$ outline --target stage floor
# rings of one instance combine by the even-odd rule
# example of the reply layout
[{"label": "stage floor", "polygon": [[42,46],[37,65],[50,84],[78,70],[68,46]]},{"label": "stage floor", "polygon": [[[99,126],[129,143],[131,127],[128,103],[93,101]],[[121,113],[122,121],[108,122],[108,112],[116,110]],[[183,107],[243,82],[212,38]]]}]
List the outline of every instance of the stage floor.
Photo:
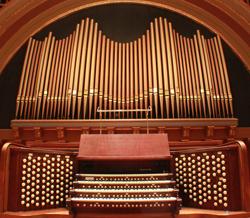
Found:
[{"label": "stage floor", "polygon": [[74,216],[65,208],[59,208],[57,209],[43,210],[23,212],[7,212],[0,214],[0,218],[22,218],[26,217],[31,218],[84,218],[140,218],[146,217],[144,218],[174,218],[172,217],[179,218],[216,218],[220,217],[227,218],[250,218],[250,212],[236,211],[225,211],[207,210],[191,208],[182,208],[179,215],[174,215],[163,213],[150,213],[144,214],[145,213],[125,214],[103,214],[91,213],[78,214]]}]

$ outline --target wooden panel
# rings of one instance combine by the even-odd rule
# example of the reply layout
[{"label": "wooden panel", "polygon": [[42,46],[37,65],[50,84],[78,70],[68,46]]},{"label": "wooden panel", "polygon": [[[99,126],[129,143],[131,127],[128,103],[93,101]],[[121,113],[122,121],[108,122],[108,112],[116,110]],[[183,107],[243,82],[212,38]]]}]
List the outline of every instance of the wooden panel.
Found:
[{"label": "wooden panel", "polygon": [[[221,139],[226,140],[230,138],[232,139],[236,137],[236,131],[237,119],[223,119],[180,119],[176,120],[172,119],[153,119],[147,124],[146,120],[137,119],[101,120],[38,120],[40,122],[24,120],[12,120],[12,126],[16,140],[22,140],[26,141],[35,140],[40,140],[47,141],[46,136],[43,135],[43,129],[50,129],[55,135],[53,140],[57,141],[57,127],[65,127],[65,141],[75,141],[79,140],[79,134],[86,130],[87,133],[99,133],[100,128],[107,134],[111,127],[113,133],[130,133],[135,132],[140,133],[147,132],[147,125],[149,128],[149,133],[159,132],[159,127],[162,127],[161,133],[169,133],[170,140],[174,141],[183,140],[196,140],[217,139]],[[35,131],[35,127],[41,128],[38,139]],[[211,126],[211,130],[207,130],[208,126]],[[70,134],[73,134],[71,138]]]},{"label": "wooden panel", "polygon": [[[100,135],[82,134],[80,141],[79,153],[78,154],[77,159],[82,160],[120,160],[163,160],[170,159],[169,145],[168,140],[167,134],[106,134]],[[119,146],[119,149],[116,147]]]},{"label": "wooden panel", "polygon": [[240,177],[240,173],[242,169],[240,165],[240,153],[238,148],[239,146],[238,142],[232,142],[222,146],[218,146],[213,148],[202,148],[194,150],[193,149],[182,151],[177,151],[173,153],[177,186],[181,192],[180,194],[183,200],[183,206],[194,207],[218,210],[240,210],[244,208],[244,203],[241,196],[245,194],[239,190],[242,190],[241,181],[245,179]]},{"label": "wooden panel", "polygon": [[39,209],[53,208],[65,205],[65,199],[69,189],[72,184],[73,176],[73,172],[75,169],[75,160],[72,152],[64,152],[60,151],[54,152],[49,150],[35,149],[27,149],[22,146],[13,144],[6,144],[8,152],[5,154],[7,159],[2,158],[2,164],[7,164],[2,166],[6,168],[1,170],[2,175],[6,181],[10,180],[6,187],[6,197],[0,199],[5,202],[6,206],[3,210],[16,211],[35,210]]}]

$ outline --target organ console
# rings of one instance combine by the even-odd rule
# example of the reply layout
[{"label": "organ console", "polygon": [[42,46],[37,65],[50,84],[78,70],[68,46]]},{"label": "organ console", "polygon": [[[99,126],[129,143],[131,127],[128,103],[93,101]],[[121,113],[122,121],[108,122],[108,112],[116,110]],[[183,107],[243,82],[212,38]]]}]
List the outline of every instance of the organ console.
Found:
[{"label": "organ console", "polygon": [[93,209],[103,211],[121,212],[121,210],[135,212],[157,212],[155,211],[178,213],[181,204],[181,200],[178,196],[178,191],[175,187],[175,181],[171,178],[173,175],[170,170],[170,157],[168,141],[166,134],[107,134],[103,135],[82,135],[77,159],[79,160],[79,174],[76,175],[77,179],[73,184],[73,188],[70,192],[72,196],[68,199],[68,203],[72,210],[87,212]]},{"label": "organ console", "polygon": [[234,117],[232,97],[226,64],[220,37],[205,38],[199,30],[191,37],[187,37],[177,32],[166,18],[159,17],[150,23],[150,28],[140,37],[131,42],[119,42],[108,38],[94,20],[87,18],[81,21],[70,35],[63,39],[58,39],[51,33],[43,40],[29,39],[17,96],[15,119],[11,123],[16,140],[4,145],[1,155],[1,184],[4,188],[0,193],[0,211],[27,211],[66,207],[73,213],[109,214],[139,214],[166,213],[178,215],[187,207],[227,211],[250,211],[249,176],[249,165],[246,146],[242,141],[235,141],[235,129],[238,121]]},{"label": "organ console", "polygon": [[82,134],[79,148],[77,143],[50,143],[48,148],[48,143],[34,142],[27,147],[16,143],[5,143],[1,155],[1,183],[2,189],[0,195],[1,211],[22,211],[39,210],[68,206],[73,213],[108,213],[140,213],[144,214],[157,213],[178,213],[181,205],[185,207],[191,207],[229,211],[249,211],[249,194],[248,190],[249,180],[248,163],[245,144],[240,141],[234,141],[224,144],[219,141],[197,142],[182,142],[170,143],[171,152],[169,149],[166,134],[106,134],[102,135]]}]

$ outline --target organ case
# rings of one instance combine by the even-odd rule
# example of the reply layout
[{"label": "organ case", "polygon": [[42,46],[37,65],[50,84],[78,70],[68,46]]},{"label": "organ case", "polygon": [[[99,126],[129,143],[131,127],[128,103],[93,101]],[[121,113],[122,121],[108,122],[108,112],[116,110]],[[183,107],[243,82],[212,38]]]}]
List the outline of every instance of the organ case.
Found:
[{"label": "organ case", "polygon": [[[3,185],[8,188],[7,181],[12,177],[16,179],[10,181],[12,189],[0,195],[1,211],[12,210],[27,210],[53,208],[65,205],[69,186],[73,186],[68,203],[73,208],[85,207],[89,210],[112,207],[109,201],[96,201],[102,198],[116,198],[117,202],[113,202],[114,208],[123,208],[125,213],[129,207],[138,211],[146,207],[163,211],[178,212],[180,203],[174,181],[163,188],[161,193],[150,190],[143,194],[133,189],[146,187],[145,183],[150,184],[147,189],[154,189],[157,183],[174,176],[163,170],[171,166],[164,161],[160,160],[155,161],[144,159],[138,162],[131,152],[130,159],[126,160],[126,171],[120,170],[124,168],[124,162],[110,159],[102,160],[84,160],[79,167],[83,172],[75,168],[75,153],[58,151],[58,149],[67,147],[76,152],[81,134],[93,134],[101,132],[110,134],[119,133],[128,134],[147,133],[168,133],[171,146],[184,145],[185,149],[180,146],[171,150],[173,157],[172,169],[184,206],[209,209],[230,210],[249,210],[250,197],[247,191],[249,176],[245,167],[248,163],[242,142],[234,142],[221,146],[215,146],[234,139],[237,121],[233,116],[232,97],[224,54],[219,35],[206,39],[199,30],[191,37],[187,37],[177,32],[168,20],[160,17],[151,22],[148,30],[140,37],[131,42],[117,42],[107,37],[92,19],[87,18],[77,25],[75,31],[64,39],[56,39],[51,33],[42,41],[30,38],[28,44],[16,103],[16,118],[11,122],[16,140],[24,144],[23,148],[10,143],[10,153],[1,159],[3,168]],[[62,172],[67,173],[67,160],[73,161],[73,171],[75,182],[70,179],[67,184],[59,179],[59,185],[51,186],[52,164],[59,164]],[[129,200],[131,195],[138,199],[155,197],[151,204],[144,201],[134,202]],[[144,109],[150,106],[152,110],[148,117],[149,121],[146,129],[147,115]],[[39,161],[51,169],[43,173],[43,169],[38,166]],[[167,203],[157,201],[162,197],[176,199]],[[40,180],[31,174],[40,168]],[[96,183],[102,183],[102,188],[96,186],[97,192],[92,190]],[[82,184],[90,185],[90,190],[83,190]],[[58,189],[64,192],[58,201]],[[34,178],[34,187],[32,192],[27,189],[32,187],[32,178]],[[57,161],[58,155],[65,162],[61,164]],[[30,179],[26,176],[29,172],[25,168],[31,169]],[[85,201],[88,196],[92,196],[92,202]],[[102,115],[97,113],[98,109],[106,112]],[[122,190],[127,181],[131,183]],[[81,201],[73,201],[74,196]],[[50,150],[56,144],[56,150]],[[233,169],[232,162],[237,163]],[[8,158],[12,160],[10,166]],[[118,190],[113,191],[115,185]]]}]

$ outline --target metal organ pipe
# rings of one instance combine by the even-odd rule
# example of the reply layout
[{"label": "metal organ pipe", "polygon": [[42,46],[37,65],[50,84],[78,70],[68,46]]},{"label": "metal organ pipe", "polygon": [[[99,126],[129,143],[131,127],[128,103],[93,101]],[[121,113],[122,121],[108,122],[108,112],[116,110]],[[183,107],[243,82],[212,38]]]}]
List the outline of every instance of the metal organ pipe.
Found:
[{"label": "metal organ pipe", "polygon": [[[16,119],[113,119],[146,118],[146,113],[142,110],[151,106],[153,110],[149,118],[202,118],[233,117],[232,97],[226,64],[221,41],[219,35],[207,40],[199,31],[191,38],[180,35],[165,18],[160,17],[151,22],[148,30],[139,38],[131,42],[118,42],[106,37],[93,19],[86,18],[76,26],[76,30],[64,39],[57,39],[50,33],[42,42],[31,38],[28,43],[16,102]],[[98,108],[110,111],[101,117],[96,113]],[[121,111],[112,112],[117,109]]]}]

